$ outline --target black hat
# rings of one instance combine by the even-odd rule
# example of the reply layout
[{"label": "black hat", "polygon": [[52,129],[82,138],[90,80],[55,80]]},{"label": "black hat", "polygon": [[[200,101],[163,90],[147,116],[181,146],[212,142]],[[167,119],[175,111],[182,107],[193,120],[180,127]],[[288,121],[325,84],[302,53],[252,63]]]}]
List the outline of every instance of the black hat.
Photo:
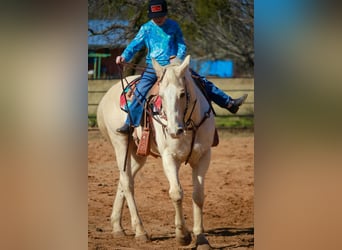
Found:
[{"label": "black hat", "polygon": [[153,18],[162,17],[167,15],[167,4],[165,0],[152,0],[149,2],[148,11],[148,17],[152,19]]}]

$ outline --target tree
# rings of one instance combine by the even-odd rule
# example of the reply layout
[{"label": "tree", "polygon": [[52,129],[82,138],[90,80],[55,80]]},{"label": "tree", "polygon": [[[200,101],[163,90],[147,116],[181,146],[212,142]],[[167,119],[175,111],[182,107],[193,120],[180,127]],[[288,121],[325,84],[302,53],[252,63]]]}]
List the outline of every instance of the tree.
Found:
[{"label": "tree", "polygon": [[254,5],[253,1],[241,0],[232,0],[228,1],[222,0],[213,0],[209,1],[201,0],[193,1],[194,5],[193,7],[195,14],[191,26],[194,32],[195,39],[189,40],[188,44],[192,54],[194,54],[198,57],[208,59],[220,59],[229,58],[234,59],[238,68],[241,73],[252,75],[254,67]]},{"label": "tree", "polygon": [[[198,59],[233,59],[239,75],[253,75],[254,65],[254,0],[213,0],[209,1],[205,0],[168,0],[169,17],[178,21],[182,29],[188,48],[188,53]],[[140,0],[88,0],[88,10],[90,19],[114,19],[129,20],[129,25],[125,27],[110,27],[113,29],[124,29],[125,38],[130,41],[137,32],[140,26],[148,20],[147,15],[147,7],[148,1]],[[144,54],[142,53],[134,60],[139,61]]]}]

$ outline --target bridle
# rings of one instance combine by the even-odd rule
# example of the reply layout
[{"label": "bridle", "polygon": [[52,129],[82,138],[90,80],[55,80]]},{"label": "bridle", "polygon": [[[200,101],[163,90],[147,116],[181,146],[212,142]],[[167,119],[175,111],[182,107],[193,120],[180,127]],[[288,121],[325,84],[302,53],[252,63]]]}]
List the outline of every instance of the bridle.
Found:
[{"label": "bridle", "polygon": [[[185,117],[187,116],[191,100],[191,98],[189,92],[187,88],[187,84],[185,84],[185,88],[186,104],[183,115],[183,123],[185,126],[185,131],[192,131],[192,139],[191,144],[190,151],[185,162],[185,164],[187,164],[190,158],[192,153],[195,140],[197,131],[206,120],[210,117],[210,114],[212,111],[210,104],[208,109],[204,114],[202,118],[198,124],[194,121],[192,117],[197,103],[197,97],[193,102],[193,104],[187,120],[185,122]],[[159,122],[162,126],[164,134],[165,136],[167,126],[159,121],[155,119],[154,115],[153,118],[154,119]],[[166,69],[164,69],[162,74],[159,80],[157,81],[161,82],[163,79],[166,72]],[[186,80],[185,76],[183,80]],[[167,120],[167,116],[165,119]]]}]

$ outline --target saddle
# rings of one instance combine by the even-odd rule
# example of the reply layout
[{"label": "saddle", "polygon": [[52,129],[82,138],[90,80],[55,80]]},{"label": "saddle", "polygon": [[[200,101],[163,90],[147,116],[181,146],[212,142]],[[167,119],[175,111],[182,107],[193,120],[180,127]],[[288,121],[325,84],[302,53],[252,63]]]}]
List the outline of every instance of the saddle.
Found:
[{"label": "saddle", "polygon": [[[147,100],[145,103],[143,118],[141,122],[142,133],[141,134],[141,138],[139,139],[136,129],[134,130],[133,137],[135,142],[137,146],[137,150],[136,154],[140,156],[144,156],[151,155],[155,157],[159,157],[160,155],[158,151],[152,149],[152,144],[156,145],[155,138],[155,133],[152,120],[154,115],[161,113],[162,106],[162,102],[160,96],[158,95],[159,91],[159,85],[157,80],[156,82],[148,93],[146,98]],[[122,92],[120,96],[120,106],[123,111],[128,112],[128,108],[134,95],[134,91],[136,86],[140,81],[141,77],[138,77],[129,83],[126,87]],[[204,84],[199,77],[192,76],[195,82],[206,98],[214,114],[216,114],[211,104],[211,101],[208,96],[205,90]],[[219,144],[219,138],[218,133],[216,127],[215,130],[212,146],[213,148]]]}]

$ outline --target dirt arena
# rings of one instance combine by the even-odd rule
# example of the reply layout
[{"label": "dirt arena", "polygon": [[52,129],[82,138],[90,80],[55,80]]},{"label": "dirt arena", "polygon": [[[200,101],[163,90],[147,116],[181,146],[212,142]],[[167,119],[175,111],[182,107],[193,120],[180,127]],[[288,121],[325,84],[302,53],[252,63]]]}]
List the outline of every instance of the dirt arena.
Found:
[{"label": "dirt arena", "polygon": [[[127,206],[125,206],[123,214],[123,223],[127,236],[122,238],[114,238],[111,233],[110,215],[118,180],[118,172],[114,152],[110,144],[102,137],[98,131],[88,131],[88,249],[195,249],[194,243],[184,247],[177,246],[174,231],[174,209],[168,194],[168,184],[163,172],[160,158],[149,157],[145,166],[137,175],[135,182],[135,195],[138,208],[146,230],[150,236],[151,241],[147,243],[136,242],[130,226],[130,218]],[[205,189],[204,221],[205,233],[212,249],[233,249],[237,250],[254,249],[254,227],[253,220],[254,198],[254,132],[235,132],[219,131],[220,141],[218,147],[213,148],[212,153],[211,165],[206,176]],[[180,172],[180,177],[184,193],[183,208],[188,229],[192,229],[192,203],[191,199],[192,191],[191,170],[188,165],[182,165]]]}]

